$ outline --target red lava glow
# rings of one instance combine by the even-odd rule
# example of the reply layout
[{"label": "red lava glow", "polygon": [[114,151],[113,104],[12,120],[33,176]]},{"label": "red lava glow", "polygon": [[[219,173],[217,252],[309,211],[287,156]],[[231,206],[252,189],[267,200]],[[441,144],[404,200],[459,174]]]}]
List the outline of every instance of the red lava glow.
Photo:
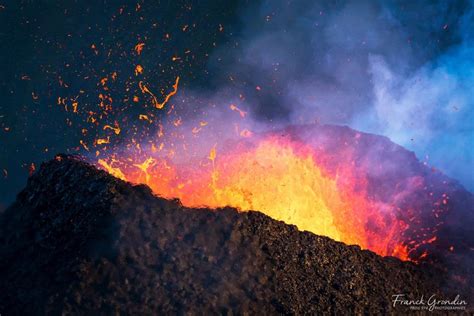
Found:
[{"label": "red lava glow", "polygon": [[258,210],[275,219],[296,225],[300,230],[305,230],[349,244],[355,244],[365,249],[369,249],[381,255],[392,255],[404,260],[409,260],[407,249],[402,242],[402,234],[406,227],[405,223],[396,219],[392,212],[381,212],[378,205],[367,198],[366,179],[357,175],[350,167],[329,171],[319,161],[325,161],[324,153],[302,143],[273,135],[268,135],[249,142],[239,142],[230,149],[219,152],[215,146],[211,147],[209,154],[201,159],[190,159],[185,163],[177,163],[170,159],[152,155],[139,159],[124,155],[99,160],[99,165],[116,177],[135,183],[147,184],[156,194],[168,198],[179,198],[184,206],[195,207],[207,206],[214,208],[228,206],[233,206],[243,211],[250,210]]}]

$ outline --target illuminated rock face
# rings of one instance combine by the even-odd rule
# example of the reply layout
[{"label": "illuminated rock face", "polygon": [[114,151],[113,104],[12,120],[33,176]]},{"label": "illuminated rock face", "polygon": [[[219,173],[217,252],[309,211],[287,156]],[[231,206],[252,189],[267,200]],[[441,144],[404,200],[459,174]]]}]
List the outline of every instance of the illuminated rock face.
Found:
[{"label": "illuminated rock face", "polygon": [[[416,262],[435,262],[440,258],[466,255],[474,245],[474,235],[470,223],[474,223],[474,197],[456,182],[417,158],[413,153],[392,142],[388,138],[356,131],[347,127],[314,124],[309,125],[290,126],[280,130],[257,134],[247,137],[214,143],[205,138],[201,143],[195,140],[170,156],[151,146],[140,147],[139,153],[131,149],[115,153],[107,159],[98,159],[97,165],[117,177],[138,184],[146,184],[158,195],[170,199],[178,197],[184,206],[217,208],[231,206],[243,211],[257,210],[273,218],[307,231],[349,244],[354,244],[383,256],[392,256]],[[453,238],[453,229],[459,237]]]},{"label": "illuminated rock face", "polygon": [[391,310],[390,294],[407,293],[416,297],[425,293],[435,293],[445,274],[435,272],[428,265],[420,266],[393,258],[384,258],[355,246],[350,246],[307,232],[300,232],[295,227],[273,219],[259,212],[238,212],[234,209],[193,209],[182,206],[178,201],[155,197],[147,187],[130,185],[77,159],[60,156],[41,167],[29,180],[27,187],[20,193],[16,202],[2,214],[0,226],[0,310],[6,314],[73,312],[81,314],[93,312],[137,314],[172,313],[193,311],[220,313],[230,310],[253,313],[359,313],[366,312],[374,314],[386,313]]}]

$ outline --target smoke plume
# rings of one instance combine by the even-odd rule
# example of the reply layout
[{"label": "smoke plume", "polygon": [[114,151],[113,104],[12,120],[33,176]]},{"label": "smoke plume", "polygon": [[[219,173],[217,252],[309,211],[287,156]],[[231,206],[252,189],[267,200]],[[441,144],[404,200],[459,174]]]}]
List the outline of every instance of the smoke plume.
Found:
[{"label": "smoke plume", "polygon": [[472,191],[474,187],[474,175],[471,169],[474,159],[473,146],[474,96],[471,88],[474,82],[473,10],[472,3],[464,1],[447,2],[443,1],[355,1],[340,3],[329,1],[265,1],[242,9],[240,30],[233,41],[216,49],[211,57],[210,67],[219,96],[228,95],[228,100],[238,95],[245,95],[245,108],[257,122],[273,126],[316,122],[346,125],[364,131],[384,135],[399,144],[415,152],[419,159],[424,161],[458,180]]}]

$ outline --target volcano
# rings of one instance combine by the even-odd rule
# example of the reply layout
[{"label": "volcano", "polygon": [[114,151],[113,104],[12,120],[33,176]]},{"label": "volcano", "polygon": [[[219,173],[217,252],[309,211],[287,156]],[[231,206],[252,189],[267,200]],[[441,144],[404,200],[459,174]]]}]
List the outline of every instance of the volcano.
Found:
[{"label": "volcano", "polygon": [[392,258],[382,258],[368,251],[362,251],[356,246],[347,246],[329,239],[304,232],[257,212],[240,213],[231,208],[214,210],[185,208],[176,200],[167,200],[155,197],[147,187],[131,185],[115,178],[75,158],[60,156],[44,165],[29,180],[28,186],[20,194],[17,201],[2,215],[1,232],[2,251],[0,268],[2,293],[0,301],[1,311],[10,314],[86,313],[99,311],[104,314],[121,313],[191,312],[198,310],[216,313],[226,311],[281,313],[364,311],[375,313],[390,310],[389,296],[393,293],[411,293],[417,295],[437,289],[426,272],[409,263]]},{"label": "volcano", "polygon": [[[185,207],[178,199],[166,199],[155,195],[148,186],[131,184],[100,170],[78,157],[60,155],[40,167],[30,178],[14,204],[1,214],[0,231],[0,311],[5,314],[114,313],[222,313],[226,312],[299,314],[304,313],[395,313],[399,307],[393,307],[392,295],[403,294],[412,299],[423,296],[452,297],[459,295],[468,301],[473,297],[472,248],[472,195],[454,181],[418,162],[413,154],[381,137],[358,133],[347,128],[323,126],[311,138],[321,149],[325,141],[345,143],[357,154],[345,155],[345,159],[358,158],[356,167],[368,172],[363,159],[370,153],[386,166],[392,161],[404,167],[398,170],[384,168],[384,173],[369,173],[369,192],[381,199],[393,199],[411,177],[422,177],[418,181],[426,184],[396,199],[399,204],[397,218],[417,216],[412,228],[406,230],[405,236],[414,236],[425,227],[436,227],[436,239],[425,243],[426,236],[419,236],[424,255],[416,261],[380,256],[357,245],[349,245],[305,231],[256,211],[243,211],[230,207],[213,209]],[[439,221],[431,212],[436,193],[449,199]],[[293,127],[280,136],[303,139],[310,129],[306,127]],[[347,150],[347,146],[326,147],[324,152],[339,156]],[[403,205],[411,205],[418,213],[404,214]],[[360,147],[349,145],[357,140]]]},{"label": "volcano", "polygon": [[[208,206],[214,208],[232,206],[244,211],[254,209],[299,228],[349,244],[355,244],[384,256],[388,255],[417,262],[442,260],[471,253],[474,240],[472,225],[466,223],[474,223],[474,199],[472,194],[466,190],[456,181],[449,178],[425,162],[420,162],[413,153],[383,137],[356,131],[347,127],[314,124],[298,126],[252,135],[244,138],[224,141],[213,145],[195,138],[183,143],[184,150],[157,151],[143,147],[140,154],[120,153],[107,161],[100,159],[97,165],[122,179],[138,184],[146,184],[158,195],[168,198],[179,198],[184,205],[190,207]],[[209,154],[203,153],[202,148],[208,148]],[[202,152],[195,154],[196,148]]]}]

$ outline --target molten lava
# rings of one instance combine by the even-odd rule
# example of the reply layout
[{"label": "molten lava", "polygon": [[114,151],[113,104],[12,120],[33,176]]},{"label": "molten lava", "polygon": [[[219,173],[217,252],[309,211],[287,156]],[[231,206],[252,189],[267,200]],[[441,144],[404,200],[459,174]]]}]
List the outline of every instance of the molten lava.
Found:
[{"label": "molten lava", "polygon": [[137,162],[137,158],[123,157],[98,161],[101,166],[115,176],[131,182],[147,184],[156,194],[168,198],[179,198],[185,206],[193,207],[206,206],[213,208],[231,206],[244,210],[258,210],[273,218],[295,225],[301,230],[305,230],[349,244],[355,244],[383,255],[392,255],[404,259],[408,259],[406,247],[402,244],[402,234],[404,230],[404,223],[396,219],[392,212],[380,212],[380,205],[368,199],[365,187],[366,180],[357,175],[349,168],[339,168],[335,172],[328,172],[324,166],[317,163],[323,154],[302,143],[272,135],[258,139],[252,143],[238,143],[229,150],[217,151],[216,146],[212,147],[207,157],[198,161],[192,160],[186,163],[178,163],[169,158],[147,157]]}]

